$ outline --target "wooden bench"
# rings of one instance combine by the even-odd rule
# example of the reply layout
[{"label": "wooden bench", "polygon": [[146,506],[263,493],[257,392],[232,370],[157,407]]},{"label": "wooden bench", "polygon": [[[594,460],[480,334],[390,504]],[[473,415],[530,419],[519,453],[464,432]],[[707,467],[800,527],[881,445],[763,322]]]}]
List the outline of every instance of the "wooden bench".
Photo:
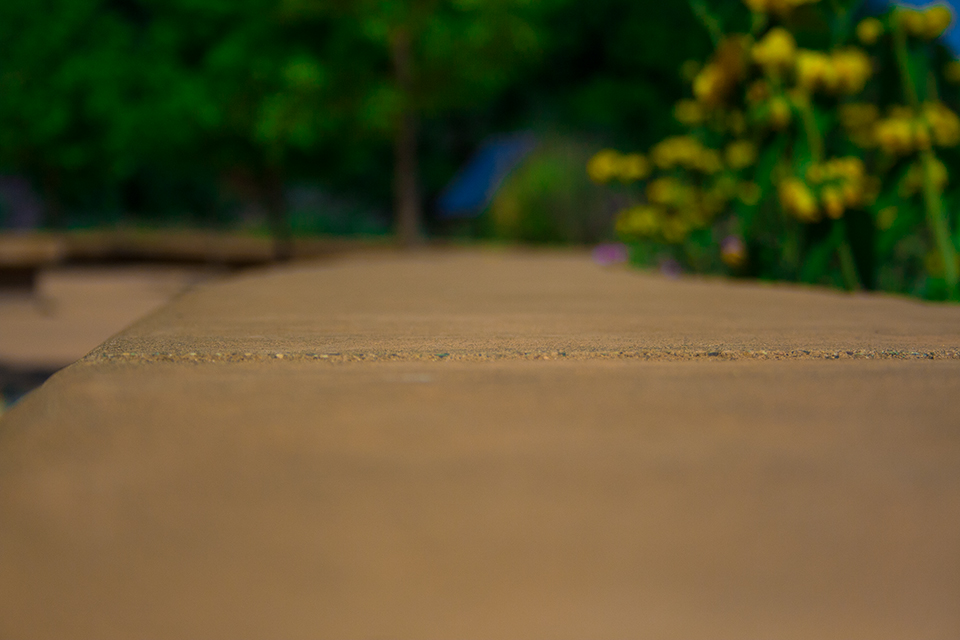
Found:
[{"label": "wooden bench", "polygon": [[57,264],[64,259],[66,253],[64,243],[59,236],[40,233],[0,233],[0,292],[33,293],[36,289],[38,275],[41,269]]}]

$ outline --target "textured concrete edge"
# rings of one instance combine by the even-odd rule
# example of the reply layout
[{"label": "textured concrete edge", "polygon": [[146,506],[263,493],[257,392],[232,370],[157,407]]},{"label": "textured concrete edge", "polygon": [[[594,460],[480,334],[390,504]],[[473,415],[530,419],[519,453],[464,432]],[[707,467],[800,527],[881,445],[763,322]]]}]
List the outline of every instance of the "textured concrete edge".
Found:
[{"label": "textured concrete edge", "polygon": [[80,365],[93,365],[105,363],[217,363],[283,361],[342,363],[365,362],[432,362],[443,361],[476,362],[521,360],[566,360],[571,361],[604,360],[654,361],[833,360],[960,360],[960,349],[894,350],[737,350],[733,349],[699,350],[662,348],[635,350],[521,350],[426,352],[397,350],[330,352],[291,350],[222,351],[156,352],[141,353],[135,352],[109,353],[102,346],[75,364]]}]

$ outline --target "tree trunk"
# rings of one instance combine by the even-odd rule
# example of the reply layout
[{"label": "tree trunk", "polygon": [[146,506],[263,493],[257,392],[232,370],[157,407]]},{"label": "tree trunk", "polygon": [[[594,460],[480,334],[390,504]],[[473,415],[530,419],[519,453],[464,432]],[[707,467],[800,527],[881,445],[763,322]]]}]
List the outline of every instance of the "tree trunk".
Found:
[{"label": "tree trunk", "polygon": [[284,194],[282,177],[277,171],[267,170],[263,182],[263,202],[268,214],[268,220],[273,238],[273,252],[275,261],[286,261],[291,259],[293,254],[293,243],[290,222],[287,212]]},{"label": "tree trunk", "polygon": [[402,246],[411,247],[421,243],[423,239],[421,230],[422,218],[422,207],[419,189],[417,146],[417,120],[415,108],[412,102],[411,40],[408,31],[402,30],[393,35],[392,50],[395,78],[403,100],[403,107],[396,126],[394,176],[395,231],[398,239]]},{"label": "tree trunk", "polygon": [[44,226],[50,229],[61,230],[65,226],[64,209],[60,195],[61,177],[60,172],[57,168],[45,167],[41,170],[42,189],[44,205]]}]

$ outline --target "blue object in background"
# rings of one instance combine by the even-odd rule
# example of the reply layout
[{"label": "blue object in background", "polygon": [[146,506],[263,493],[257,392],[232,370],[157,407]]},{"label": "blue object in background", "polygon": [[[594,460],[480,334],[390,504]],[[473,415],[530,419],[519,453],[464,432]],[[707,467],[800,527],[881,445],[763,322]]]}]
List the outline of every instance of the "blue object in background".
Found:
[{"label": "blue object in background", "polygon": [[949,6],[953,12],[955,20],[939,39],[951,52],[956,57],[960,57],[960,32],[957,28],[957,19],[960,15],[958,11],[960,7],[960,0],[942,0],[935,2],[928,0],[865,0],[863,6],[869,13],[876,14],[881,13],[894,5],[917,8],[923,8],[935,4],[941,4]]},{"label": "blue object in background", "polygon": [[466,218],[479,216],[490,203],[504,179],[537,145],[536,137],[530,133],[520,133],[493,137],[484,142],[468,162],[443,190],[437,200],[437,212],[441,219]]}]

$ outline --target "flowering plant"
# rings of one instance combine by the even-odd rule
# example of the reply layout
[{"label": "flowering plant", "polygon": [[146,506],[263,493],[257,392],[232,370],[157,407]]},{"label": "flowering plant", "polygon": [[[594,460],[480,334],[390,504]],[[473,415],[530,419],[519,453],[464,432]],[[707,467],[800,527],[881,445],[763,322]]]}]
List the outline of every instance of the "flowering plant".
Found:
[{"label": "flowering plant", "polygon": [[857,19],[855,8],[838,0],[743,0],[743,14],[728,20],[744,28],[731,30],[700,0],[689,0],[711,35],[715,50],[705,63],[686,62],[682,71],[689,80],[690,96],[676,103],[674,115],[684,134],[667,137],[643,154],[602,150],[589,161],[586,171],[595,183],[620,183],[633,200],[617,217],[616,232],[632,246],[638,259],[665,249],[691,269],[840,285],[849,289],[876,288],[960,301],[957,208],[960,198],[949,167],[960,166],[960,121],[954,109],[960,99],[960,65],[936,41],[954,20],[950,7],[937,3],[921,10],[895,7],[880,16]]}]

